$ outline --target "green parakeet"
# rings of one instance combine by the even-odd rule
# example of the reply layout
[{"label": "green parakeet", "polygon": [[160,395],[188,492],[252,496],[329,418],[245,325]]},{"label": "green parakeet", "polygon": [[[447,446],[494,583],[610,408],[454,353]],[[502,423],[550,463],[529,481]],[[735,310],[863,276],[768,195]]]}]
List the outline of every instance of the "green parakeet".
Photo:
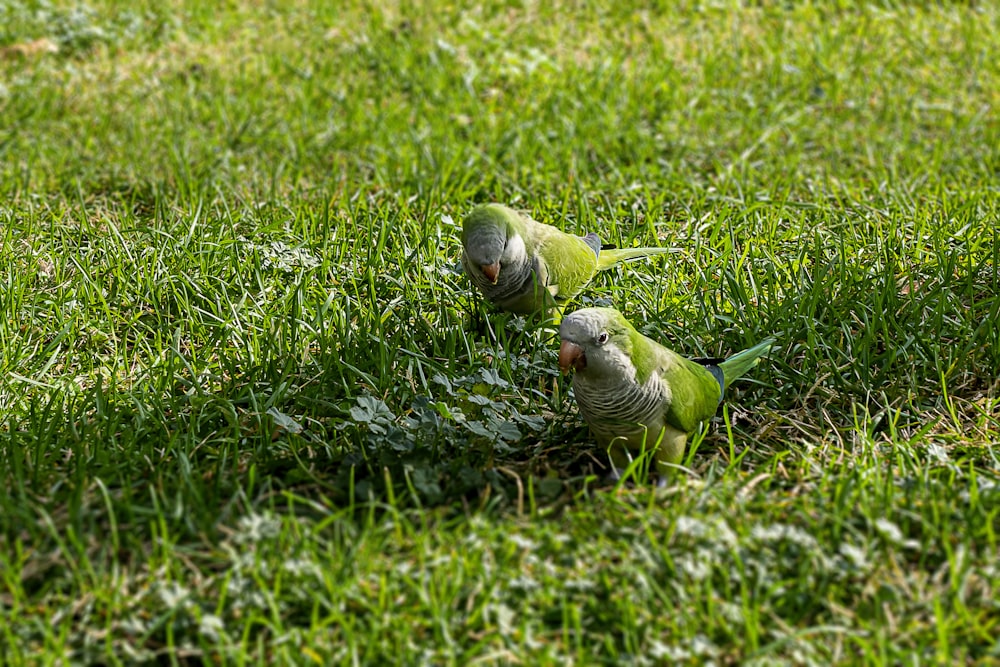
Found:
[{"label": "green parakeet", "polygon": [[670,465],[681,462],[688,436],[703,422],[715,414],[728,386],[754,366],[775,341],[770,339],[726,359],[687,359],[641,334],[616,310],[608,308],[587,308],[574,311],[564,318],[560,327],[559,365],[565,374],[574,368],[573,389],[581,413],[602,447],[611,447],[612,461],[617,469],[628,465],[627,450],[651,449],[659,442],[655,457],[662,481]]},{"label": "green parakeet", "polygon": [[606,249],[595,232],[582,237],[563,232],[553,226],[537,222],[526,215],[500,204],[487,204],[476,207],[464,220],[461,238],[463,246],[462,263],[472,282],[491,303],[506,311],[523,314],[541,312],[548,313],[561,308],[584,289],[598,271],[607,269],[621,262],[675,251],[671,248]]}]

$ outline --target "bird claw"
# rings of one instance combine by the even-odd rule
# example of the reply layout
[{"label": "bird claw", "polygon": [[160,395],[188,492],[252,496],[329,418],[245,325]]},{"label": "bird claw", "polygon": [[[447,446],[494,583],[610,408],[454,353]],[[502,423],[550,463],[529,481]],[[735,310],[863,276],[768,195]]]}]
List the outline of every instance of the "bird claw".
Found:
[{"label": "bird claw", "polygon": [[[625,470],[612,466],[611,471],[608,475],[607,478],[610,482],[617,483],[621,481]],[[660,474],[657,479],[656,488],[661,489],[666,488],[668,485],[670,480],[670,476],[666,474]]]}]

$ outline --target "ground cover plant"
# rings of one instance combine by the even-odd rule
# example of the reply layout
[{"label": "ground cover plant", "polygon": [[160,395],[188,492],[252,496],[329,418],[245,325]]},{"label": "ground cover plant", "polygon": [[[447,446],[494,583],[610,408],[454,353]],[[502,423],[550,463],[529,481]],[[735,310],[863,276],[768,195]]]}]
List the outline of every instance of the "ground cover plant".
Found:
[{"label": "ground cover plant", "polygon": [[[1000,12],[994,3],[444,3],[9,2],[0,6],[0,648],[5,664],[902,664],[1000,663],[998,219]],[[460,272],[458,232],[463,214],[485,201],[501,201],[574,233],[597,229],[619,246],[676,245],[683,252],[601,274],[578,305],[615,305],[649,335],[691,356],[720,356],[775,335],[770,357],[735,388],[713,425],[695,438],[678,480],[660,491],[644,483],[641,465],[619,486],[606,481],[607,458],[586,431],[556,366],[556,343],[522,319],[485,308]]]}]

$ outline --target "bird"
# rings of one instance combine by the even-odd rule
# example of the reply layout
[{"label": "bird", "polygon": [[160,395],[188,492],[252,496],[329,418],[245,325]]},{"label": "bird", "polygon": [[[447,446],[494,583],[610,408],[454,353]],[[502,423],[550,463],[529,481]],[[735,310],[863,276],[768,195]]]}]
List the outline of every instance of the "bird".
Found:
[{"label": "bird", "polygon": [[571,312],[562,320],[559,330],[561,342],[557,361],[564,375],[574,370],[572,388],[580,412],[600,445],[610,450],[613,468],[612,477],[617,479],[628,464],[630,451],[651,450],[658,444],[654,457],[661,484],[666,481],[669,471],[682,461],[687,440],[700,424],[715,415],[729,385],[752,368],[775,342],[774,337],[725,359],[688,359],[638,332],[620,312],[612,308],[585,308]]},{"label": "bird", "polygon": [[472,283],[488,301],[504,311],[525,315],[540,314],[557,318],[562,308],[582,291],[598,272],[622,262],[664,253],[677,252],[677,248],[653,247],[618,249],[604,245],[596,233],[578,236],[564,232],[551,225],[540,223],[528,216],[504,205],[493,203],[477,206],[463,221],[461,239],[463,247],[462,264]]}]

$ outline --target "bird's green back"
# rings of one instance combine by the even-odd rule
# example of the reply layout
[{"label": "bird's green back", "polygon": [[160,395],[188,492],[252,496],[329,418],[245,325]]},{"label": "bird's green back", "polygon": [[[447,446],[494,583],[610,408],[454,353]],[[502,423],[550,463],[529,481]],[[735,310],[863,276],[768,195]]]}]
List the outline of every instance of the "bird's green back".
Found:
[{"label": "bird's green back", "polygon": [[590,282],[597,270],[597,256],[592,248],[580,237],[562,231],[554,227],[527,219],[525,223],[527,228],[525,239],[528,254],[537,253],[545,267],[547,285],[558,303],[563,304],[577,295]]}]

